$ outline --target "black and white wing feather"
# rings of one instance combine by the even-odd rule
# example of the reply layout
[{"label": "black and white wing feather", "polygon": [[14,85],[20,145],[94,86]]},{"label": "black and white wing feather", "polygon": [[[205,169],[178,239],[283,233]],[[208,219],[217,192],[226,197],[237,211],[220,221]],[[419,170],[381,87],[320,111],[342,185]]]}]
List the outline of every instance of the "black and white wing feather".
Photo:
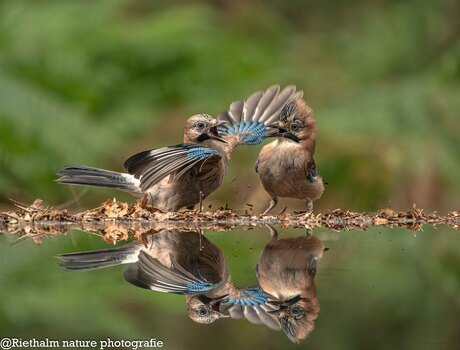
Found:
[{"label": "black and white wing feather", "polygon": [[160,261],[150,256],[147,252],[141,251],[139,257],[139,261],[131,266],[125,271],[124,276],[127,281],[132,284],[139,287],[156,291],[163,292],[188,295],[201,294],[219,287],[219,283],[215,284],[207,282],[201,275],[195,275],[178,264],[176,260],[171,257],[172,266],[168,267],[161,264]]},{"label": "black and white wing feather", "polygon": [[196,165],[201,165],[205,162],[218,162],[221,158],[221,154],[217,151],[205,146],[196,144],[180,144],[178,145],[165,147],[142,152],[131,157],[125,161],[124,166],[128,173],[133,175],[140,180],[140,188],[144,191],[154,185],[167,176],[173,174],[175,180],[179,178]]}]

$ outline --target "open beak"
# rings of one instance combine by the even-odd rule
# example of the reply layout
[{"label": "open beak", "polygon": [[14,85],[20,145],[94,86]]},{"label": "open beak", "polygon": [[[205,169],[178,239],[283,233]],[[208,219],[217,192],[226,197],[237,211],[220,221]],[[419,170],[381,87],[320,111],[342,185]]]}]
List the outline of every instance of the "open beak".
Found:
[{"label": "open beak", "polygon": [[218,122],[208,130],[207,135],[212,139],[217,140],[221,142],[228,143],[227,140],[226,140],[218,134],[218,132],[217,127],[226,123],[225,121],[220,121]]},{"label": "open beak", "polygon": [[212,300],[210,303],[212,305],[217,304],[215,303],[219,303],[227,298],[229,294],[224,294],[226,295],[223,295],[213,299]]},{"label": "open beak", "polygon": [[220,311],[220,306],[221,302],[225,300],[228,296],[228,294],[226,294],[214,299],[212,299],[212,300],[209,304],[214,312],[218,314],[220,318],[221,317],[224,318],[230,316],[221,312]]}]

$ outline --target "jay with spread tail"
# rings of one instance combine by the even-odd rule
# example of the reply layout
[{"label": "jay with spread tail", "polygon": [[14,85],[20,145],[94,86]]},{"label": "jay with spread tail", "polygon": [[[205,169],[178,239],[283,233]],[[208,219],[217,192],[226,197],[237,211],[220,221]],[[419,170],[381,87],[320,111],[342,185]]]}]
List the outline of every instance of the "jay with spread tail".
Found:
[{"label": "jay with spread tail", "polygon": [[310,215],[313,209],[313,202],[321,197],[324,190],[323,180],[318,175],[314,158],[317,131],[316,124],[311,108],[298,96],[293,96],[283,107],[276,121],[270,125],[277,131],[271,134],[276,139],[262,148],[257,159],[255,168],[260,178],[261,183],[272,199],[270,204],[263,214],[266,214],[278,204],[278,197],[299,199],[306,200],[308,209],[306,215]]},{"label": "jay with spread tail", "polygon": [[223,251],[204,236],[198,231],[165,230],[147,233],[141,236],[141,241],[133,242],[116,248],[64,254],[57,256],[61,260],[60,265],[69,271],[85,271],[123,264],[130,264],[124,273],[125,280],[138,287],[160,292],[179,294],[184,295],[187,305],[187,314],[195,322],[209,324],[223,317],[244,318],[255,324],[264,324],[273,329],[280,329],[276,315],[268,313],[277,309],[276,305],[268,303],[270,297],[258,286],[241,289],[234,286],[228,271],[228,265]]},{"label": "jay with spread tail", "polygon": [[184,133],[184,143],[141,152],[129,158],[124,164],[127,173],[122,173],[85,166],[68,166],[57,174],[61,177],[56,181],[64,184],[97,186],[119,189],[129,192],[136,196],[146,198],[148,203],[164,211],[176,211],[182,208],[192,209],[205,198],[221,187],[227,170],[227,164],[231,153],[236,146],[242,144],[254,145],[262,143],[266,135],[272,130],[269,126],[274,122],[288,101],[301,98],[301,92],[296,92],[294,86],[289,86],[281,91],[278,85],[268,88],[265,92],[259,91],[254,93],[245,101],[238,101],[231,104],[229,110],[220,114],[217,120],[206,114],[194,115],[186,121]]}]

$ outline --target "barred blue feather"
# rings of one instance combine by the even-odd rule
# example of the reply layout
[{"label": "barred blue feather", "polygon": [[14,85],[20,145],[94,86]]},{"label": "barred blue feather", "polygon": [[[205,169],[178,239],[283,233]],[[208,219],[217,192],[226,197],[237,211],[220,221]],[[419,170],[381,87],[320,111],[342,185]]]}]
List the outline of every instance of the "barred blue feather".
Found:
[{"label": "barred blue feather", "polygon": [[227,123],[218,127],[219,134],[224,136],[229,135],[237,136],[228,140],[234,145],[240,144],[255,145],[262,143],[265,137],[270,131],[269,125],[278,119],[280,113],[288,102],[302,96],[302,91],[296,91],[295,86],[289,86],[280,91],[279,85],[274,85],[263,92],[259,91],[254,93],[245,101],[236,101],[232,103],[227,111],[220,113],[217,119]]},{"label": "barred blue feather", "polygon": [[222,128],[220,131],[220,134],[225,135],[235,134],[240,136],[241,140],[244,144],[255,145],[262,143],[267,132],[268,128],[262,122],[255,121],[249,121],[243,122],[239,124],[234,124],[227,129]]},{"label": "barred blue feather", "polygon": [[191,149],[187,152],[187,156],[191,158],[198,159],[206,158],[213,155],[219,155],[219,152],[215,150],[205,147],[197,147]]},{"label": "barred blue feather", "polygon": [[205,282],[189,282],[187,285],[187,291],[184,293],[190,295],[196,294],[200,294],[216,288],[220,285],[218,284],[212,284]]},{"label": "barred blue feather", "polygon": [[260,287],[256,286],[252,287],[248,287],[243,290],[242,294],[237,297],[228,298],[224,301],[235,305],[248,306],[256,306],[260,305],[265,304],[268,300],[269,295],[263,291]]}]

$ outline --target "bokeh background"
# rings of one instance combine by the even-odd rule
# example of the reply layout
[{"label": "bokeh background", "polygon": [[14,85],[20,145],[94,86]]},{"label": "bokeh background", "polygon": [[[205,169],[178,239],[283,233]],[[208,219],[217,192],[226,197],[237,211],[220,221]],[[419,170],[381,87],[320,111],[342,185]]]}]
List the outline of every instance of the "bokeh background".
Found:
[{"label": "bokeh background", "polygon": [[[70,189],[53,183],[56,171],[69,164],[84,164],[121,171],[123,161],[131,155],[143,150],[181,142],[184,119],[195,113],[217,113],[227,108],[232,101],[246,98],[254,91],[266,88],[272,84],[297,84],[314,110],[320,128],[316,157],[320,173],[328,184],[324,197],[315,206],[320,210],[339,207],[357,210],[372,210],[382,207],[408,209],[415,203],[422,208],[444,212],[458,206],[460,163],[460,39],[459,2],[454,0],[430,1],[254,1],[100,0],[96,1],[0,0],[0,205],[9,206],[8,198],[29,202],[40,196],[47,204],[70,206],[69,200],[85,207],[94,206],[111,197],[132,199],[117,192],[92,189],[82,195],[81,188]],[[224,188],[209,199],[217,206],[226,204],[239,208],[250,202],[259,213],[269,202],[252,167],[260,147],[240,147],[234,154]],[[282,201],[279,207],[305,207],[298,201]]]},{"label": "bokeh background", "polygon": [[[181,142],[184,120],[194,113],[219,113],[233,102],[274,84],[296,84],[316,113],[319,130],[316,158],[320,173],[328,183],[323,198],[314,204],[317,211],[338,208],[369,211],[385,207],[408,210],[414,203],[428,211],[445,212],[459,208],[460,142],[460,3],[455,0],[419,1],[413,0],[285,1],[71,0],[0,0],[0,209],[12,208],[9,197],[27,204],[39,196],[48,205],[76,210],[97,206],[107,198],[134,200],[123,193],[100,189],[71,188],[53,183],[56,171],[69,164],[83,164],[121,171],[124,159],[142,150]],[[97,238],[80,232],[48,240],[38,248],[30,240],[9,246],[13,238],[0,235],[0,336],[96,339],[143,339],[153,336],[164,339],[170,349],[298,348],[307,346],[312,349],[434,349],[457,349],[460,312],[459,241],[457,232],[427,229],[415,239],[405,230],[376,230],[338,234],[316,231],[330,249],[318,271],[317,282],[322,310],[315,330],[305,345],[294,347],[283,335],[242,321],[224,320],[206,328],[187,319],[181,297],[149,293],[122,282],[121,268],[74,275],[58,269],[52,255],[107,246]],[[206,201],[206,205],[246,208],[252,203],[257,214],[269,203],[254,171],[254,163],[260,147],[240,147],[233,155],[225,186]],[[260,232],[206,233],[226,251],[235,280],[241,285],[255,284],[254,266],[269,234]],[[304,202],[283,200],[277,208],[304,208]]]}]

